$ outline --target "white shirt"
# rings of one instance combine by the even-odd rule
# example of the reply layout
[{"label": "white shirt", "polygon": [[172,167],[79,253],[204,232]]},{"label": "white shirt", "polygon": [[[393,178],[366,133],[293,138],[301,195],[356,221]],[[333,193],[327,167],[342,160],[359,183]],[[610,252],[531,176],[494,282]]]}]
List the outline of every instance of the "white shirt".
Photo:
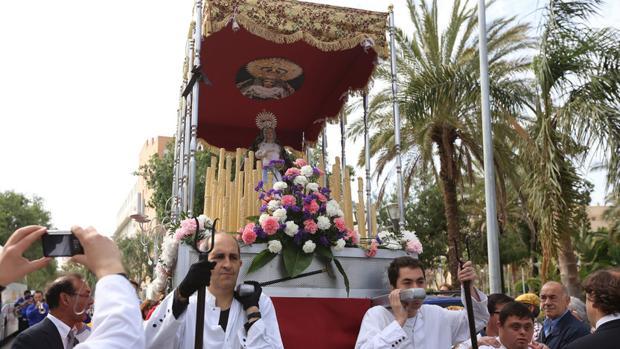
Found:
[{"label": "white shirt", "polygon": [[617,314],[609,314],[604,316],[598,320],[596,324],[595,329],[599,329],[598,328],[605,323],[619,319],[620,319],[620,313],[615,313]]},{"label": "white shirt", "polygon": [[[261,319],[255,321],[246,334],[244,325],[247,321],[246,313],[238,301],[233,299],[229,313],[226,333],[219,325],[220,309],[215,304],[215,297],[206,289],[204,336],[204,348],[216,348],[283,348],[275,311],[272,303],[269,297],[262,292],[259,302],[259,308],[261,315]],[[144,328],[146,340],[146,347],[150,349],[194,349],[197,306],[197,294],[192,295],[189,299],[189,304],[186,310],[180,315],[178,319],[173,316],[172,309],[174,290],[166,297],[144,324]]]},{"label": "white shirt", "polygon": [[[448,310],[435,305],[428,305],[422,304],[415,317],[408,318],[403,327],[399,325],[391,311],[382,306],[376,306],[369,309],[364,316],[356,344],[355,349],[404,348],[416,348],[449,349],[455,344],[463,341],[469,338],[469,328],[466,310]],[[487,306],[487,298],[482,292],[477,291],[481,301],[472,300],[476,329],[481,330],[486,324],[489,318]]]},{"label": "white shirt", "polygon": [[47,317],[56,327],[58,331],[63,344],[63,348],[66,349],[68,345],[68,337],[67,337],[69,333],[72,329],[66,324],[62,321],[54,316],[50,313],[48,313]]},{"label": "white shirt", "polygon": [[258,158],[262,159],[263,166],[268,166],[272,160],[279,160],[281,153],[281,147],[276,143],[271,143],[263,142],[259,144],[256,154]]},{"label": "white shirt", "polygon": [[496,348],[492,346],[482,345],[484,346],[479,346],[479,349],[508,349],[502,344],[499,338],[500,337],[494,337],[496,338],[499,343],[500,341],[501,346],[498,348]]},{"label": "white shirt", "polygon": [[86,341],[77,345],[74,349],[144,349],[144,333],[142,329],[142,318],[140,310],[135,301],[135,290],[126,278],[120,275],[109,275],[100,279],[96,285],[93,322],[93,328],[92,332]]}]

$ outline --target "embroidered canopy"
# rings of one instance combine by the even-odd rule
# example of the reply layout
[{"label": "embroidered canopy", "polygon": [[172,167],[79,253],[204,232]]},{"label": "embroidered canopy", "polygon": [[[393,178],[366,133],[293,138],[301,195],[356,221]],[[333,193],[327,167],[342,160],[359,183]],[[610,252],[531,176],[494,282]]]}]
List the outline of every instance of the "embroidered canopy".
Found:
[{"label": "embroidered canopy", "polygon": [[345,101],[347,92],[366,88],[378,57],[387,58],[386,34],[388,13],[375,12],[288,0],[213,0],[207,2],[204,11],[201,63],[206,82],[200,82],[198,136],[211,145],[232,150],[238,147],[247,147],[252,144],[259,132],[255,122],[257,115],[262,112],[273,113],[277,119],[276,137],[284,145],[301,151],[303,138],[310,143],[315,142],[327,119],[336,118]]}]

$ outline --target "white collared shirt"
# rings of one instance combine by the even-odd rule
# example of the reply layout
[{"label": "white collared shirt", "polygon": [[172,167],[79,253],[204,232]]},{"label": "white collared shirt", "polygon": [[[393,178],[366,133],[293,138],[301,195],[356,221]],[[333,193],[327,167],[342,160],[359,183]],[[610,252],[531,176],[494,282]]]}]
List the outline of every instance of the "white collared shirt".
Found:
[{"label": "white collared shirt", "polygon": [[61,320],[57,318],[50,313],[48,313],[47,317],[56,327],[60,335],[63,344],[63,348],[66,349],[68,346],[68,335],[71,330],[72,332],[72,328],[71,328]]},{"label": "white collared shirt", "polygon": [[597,329],[602,325],[605,323],[619,319],[620,319],[620,313],[617,313],[613,314],[609,314],[604,316],[598,320],[596,324],[595,329]]}]

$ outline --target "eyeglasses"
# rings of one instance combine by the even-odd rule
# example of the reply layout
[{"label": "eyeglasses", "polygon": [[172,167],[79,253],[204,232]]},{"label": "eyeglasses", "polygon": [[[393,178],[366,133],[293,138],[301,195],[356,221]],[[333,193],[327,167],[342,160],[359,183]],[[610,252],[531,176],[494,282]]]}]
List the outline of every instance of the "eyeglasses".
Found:
[{"label": "eyeglasses", "polygon": [[93,298],[91,294],[85,294],[75,293],[70,295],[75,296],[77,296],[90,299],[94,299]]}]

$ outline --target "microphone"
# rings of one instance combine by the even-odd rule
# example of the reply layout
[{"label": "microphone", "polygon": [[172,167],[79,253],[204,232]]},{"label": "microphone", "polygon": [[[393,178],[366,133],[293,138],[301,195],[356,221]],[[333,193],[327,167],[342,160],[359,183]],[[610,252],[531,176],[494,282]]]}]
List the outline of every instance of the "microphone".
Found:
[{"label": "microphone", "polygon": [[236,288],[236,292],[241,296],[246,296],[251,294],[254,293],[254,285],[250,284],[238,284]]},{"label": "microphone", "polygon": [[[426,291],[422,288],[412,288],[408,289],[404,289],[400,291],[400,297],[401,303],[409,303],[416,300],[421,300],[423,301],[426,297]],[[373,306],[380,305],[390,307],[389,294],[384,295],[380,296],[370,299]]]}]

